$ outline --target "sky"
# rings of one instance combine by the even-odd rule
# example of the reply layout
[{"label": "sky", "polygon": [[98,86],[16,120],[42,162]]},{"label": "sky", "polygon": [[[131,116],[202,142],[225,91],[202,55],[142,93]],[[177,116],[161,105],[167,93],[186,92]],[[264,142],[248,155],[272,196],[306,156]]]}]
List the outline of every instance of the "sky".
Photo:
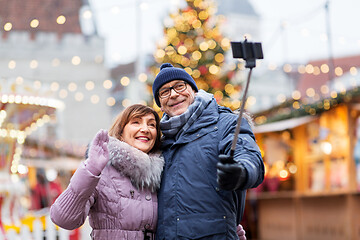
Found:
[{"label": "sky", "polygon": [[[328,58],[329,56],[340,57],[360,54],[360,32],[357,28],[357,23],[360,23],[360,0],[354,0],[249,0],[260,17],[260,39],[253,40],[262,43],[265,62],[277,64],[292,63],[306,64],[307,61]],[[163,35],[163,22],[168,17],[170,12],[184,5],[182,0],[90,0],[99,33],[105,39],[106,53],[105,58],[106,64],[110,66],[134,61],[137,55],[153,52],[156,48],[156,42],[160,40]],[[325,6],[328,2],[328,16]],[[326,37],[331,33],[330,38]]]}]

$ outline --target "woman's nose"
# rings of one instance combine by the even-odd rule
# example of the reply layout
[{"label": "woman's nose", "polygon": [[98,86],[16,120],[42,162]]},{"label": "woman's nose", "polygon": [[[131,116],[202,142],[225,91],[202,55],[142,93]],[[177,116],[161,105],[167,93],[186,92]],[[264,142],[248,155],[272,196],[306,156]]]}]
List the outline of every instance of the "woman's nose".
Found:
[{"label": "woman's nose", "polygon": [[140,131],[143,132],[148,132],[148,126],[146,124],[142,124],[140,127]]}]

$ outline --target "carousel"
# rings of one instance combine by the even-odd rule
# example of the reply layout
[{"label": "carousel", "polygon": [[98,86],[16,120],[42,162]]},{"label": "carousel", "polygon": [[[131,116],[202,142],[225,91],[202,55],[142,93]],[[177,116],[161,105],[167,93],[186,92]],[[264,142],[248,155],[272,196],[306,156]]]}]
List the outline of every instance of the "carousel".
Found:
[{"label": "carousel", "polygon": [[65,105],[60,101],[51,97],[50,93],[46,94],[41,94],[39,89],[34,89],[31,85],[27,85],[23,79],[12,79],[0,80],[0,239],[6,239],[6,233],[9,229],[13,230],[20,226],[24,220],[27,212],[26,205],[24,199],[29,183],[23,176],[28,174],[27,166],[21,164],[21,160],[24,148],[24,144],[27,137],[53,119],[55,119],[57,110],[62,109]]}]

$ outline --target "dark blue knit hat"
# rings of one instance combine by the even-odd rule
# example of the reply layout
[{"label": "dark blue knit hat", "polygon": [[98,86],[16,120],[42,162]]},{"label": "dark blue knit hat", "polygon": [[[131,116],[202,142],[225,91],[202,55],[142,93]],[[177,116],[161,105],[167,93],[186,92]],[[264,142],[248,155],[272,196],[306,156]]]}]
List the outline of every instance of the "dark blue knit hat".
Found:
[{"label": "dark blue knit hat", "polygon": [[198,93],[198,89],[194,80],[184,69],[174,67],[169,63],[165,63],[161,65],[160,70],[154,81],[152,89],[153,89],[153,95],[155,99],[156,104],[160,107],[161,106],[158,95],[159,90],[161,87],[163,85],[174,80],[183,80],[187,83]]}]

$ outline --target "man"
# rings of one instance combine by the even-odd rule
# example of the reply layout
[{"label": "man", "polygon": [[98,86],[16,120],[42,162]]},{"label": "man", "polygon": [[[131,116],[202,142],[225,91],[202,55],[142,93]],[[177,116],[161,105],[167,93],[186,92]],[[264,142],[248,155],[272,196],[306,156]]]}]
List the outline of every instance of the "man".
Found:
[{"label": "man", "polygon": [[185,70],[173,67],[170,63],[165,63],[160,67],[160,71],[153,84],[153,92],[156,103],[164,113],[160,125],[163,135],[162,151],[165,159],[165,163],[160,190],[158,194],[158,225],[155,238],[162,240],[181,239],[238,239],[236,232],[236,226],[239,222],[244,211],[246,189],[258,186],[263,181],[264,173],[264,165],[249,124],[246,120],[242,121],[241,128],[233,160],[225,155],[229,155],[238,117],[229,109],[218,105],[212,94],[198,89],[194,80]]}]

